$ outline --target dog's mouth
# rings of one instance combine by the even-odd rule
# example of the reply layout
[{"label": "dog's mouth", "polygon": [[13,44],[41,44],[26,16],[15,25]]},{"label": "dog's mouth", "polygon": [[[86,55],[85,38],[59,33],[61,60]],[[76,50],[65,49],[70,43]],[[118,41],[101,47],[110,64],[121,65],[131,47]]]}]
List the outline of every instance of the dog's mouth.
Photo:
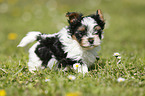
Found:
[{"label": "dog's mouth", "polygon": [[83,38],[80,44],[83,49],[92,49],[99,46],[101,44],[101,40],[98,38]]},{"label": "dog's mouth", "polygon": [[81,41],[83,42],[79,42],[77,41],[79,40],[75,39],[84,50],[90,50],[96,47],[100,46],[101,42],[100,40],[97,42],[91,43],[87,41],[83,40],[86,42]]},{"label": "dog's mouth", "polygon": [[89,50],[99,46],[100,45],[96,45],[90,44],[90,46],[80,46],[84,49]]},{"label": "dog's mouth", "polygon": [[76,36],[73,35],[72,38],[78,42],[83,49],[88,50],[92,49],[99,46],[101,43],[101,41],[98,36],[94,36],[93,38],[89,38],[85,36],[82,38],[80,42],[79,41],[76,37]]}]

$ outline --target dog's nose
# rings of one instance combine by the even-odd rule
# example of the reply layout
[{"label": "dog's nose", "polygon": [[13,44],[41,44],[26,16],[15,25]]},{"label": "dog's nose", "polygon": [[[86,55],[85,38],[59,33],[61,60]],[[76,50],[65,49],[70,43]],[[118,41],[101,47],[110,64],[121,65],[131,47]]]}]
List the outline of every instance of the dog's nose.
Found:
[{"label": "dog's nose", "polygon": [[94,43],[94,39],[93,38],[89,38],[88,40],[90,44],[93,44]]}]

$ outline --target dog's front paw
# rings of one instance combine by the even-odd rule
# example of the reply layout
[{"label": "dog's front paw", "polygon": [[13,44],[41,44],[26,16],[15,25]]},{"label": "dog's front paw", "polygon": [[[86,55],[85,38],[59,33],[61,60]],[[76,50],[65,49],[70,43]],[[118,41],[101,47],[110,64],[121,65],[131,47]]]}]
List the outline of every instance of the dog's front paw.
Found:
[{"label": "dog's front paw", "polygon": [[88,73],[88,68],[86,64],[82,64],[82,66],[80,63],[77,63],[73,64],[73,66],[74,70],[78,70],[76,71],[84,74],[87,73]]}]

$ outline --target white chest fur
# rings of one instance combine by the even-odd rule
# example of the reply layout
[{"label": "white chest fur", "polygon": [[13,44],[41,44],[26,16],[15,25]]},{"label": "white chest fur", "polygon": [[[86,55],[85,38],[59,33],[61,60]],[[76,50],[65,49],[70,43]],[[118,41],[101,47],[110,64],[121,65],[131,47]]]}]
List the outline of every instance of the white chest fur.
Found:
[{"label": "white chest fur", "polygon": [[72,38],[68,33],[69,30],[67,28],[63,28],[59,33],[60,40],[65,47],[64,48],[65,53],[67,53],[67,58],[73,58],[71,59],[77,60],[82,59],[85,64],[90,65],[94,63],[96,59],[97,53],[97,52],[99,49],[99,47],[93,48],[95,49],[88,50],[82,49],[82,48],[76,40],[72,39]]}]

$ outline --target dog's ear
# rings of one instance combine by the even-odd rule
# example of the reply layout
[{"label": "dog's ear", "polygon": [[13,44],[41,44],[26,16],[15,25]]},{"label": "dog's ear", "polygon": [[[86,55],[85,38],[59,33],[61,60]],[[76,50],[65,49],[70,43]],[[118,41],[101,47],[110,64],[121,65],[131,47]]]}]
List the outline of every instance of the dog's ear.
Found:
[{"label": "dog's ear", "polygon": [[98,10],[97,10],[96,14],[100,19],[104,24],[105,22],[105,21],[102,13],[100,9]]},{"label": "dog's ear", "polygon": [[97,23],[99,23],[99,25],[100,25],[102,29],[104,29],[105,23],[105,21],[102,13],[100,9],[98,9],[96,13],[97,19]]},{"label": "dog's ear", "polygon": [[102,29],[104,29],[105,23],[105,21],[102,13],[100,9],[98,10],[97,10],[95,15],[91,15],[91,17],[95,19],[98,24],[101,28]]},{"label": "dog's ear", "polygon": [[82,14],[81,13],[73,12],[67,12],[66,15],[66,17],[70,17],[69,18],[68,22],[72,25],[74,25],[78,23],[81,19],[82,18]]}]

